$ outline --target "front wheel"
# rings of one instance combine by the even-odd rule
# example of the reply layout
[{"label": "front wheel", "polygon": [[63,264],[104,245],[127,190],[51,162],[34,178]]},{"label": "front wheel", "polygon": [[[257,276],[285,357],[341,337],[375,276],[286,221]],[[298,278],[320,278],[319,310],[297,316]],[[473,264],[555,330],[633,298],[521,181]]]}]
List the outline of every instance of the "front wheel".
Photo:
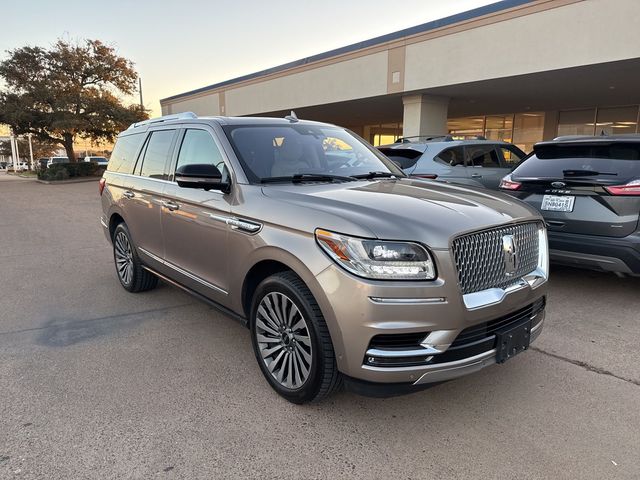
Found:
[{"label": "front wheel", "polygon": [[269,277],[259,284],[253,299],[250,321],[252,341],[255,355],[263,374],[274,390],[289,401],[300,404],[321,399],[338,389],[341,384],[341,376],[337,369],[334,351],[329,332],[321,312],[312,294],[299,277],[292,272],[282,272]]}]

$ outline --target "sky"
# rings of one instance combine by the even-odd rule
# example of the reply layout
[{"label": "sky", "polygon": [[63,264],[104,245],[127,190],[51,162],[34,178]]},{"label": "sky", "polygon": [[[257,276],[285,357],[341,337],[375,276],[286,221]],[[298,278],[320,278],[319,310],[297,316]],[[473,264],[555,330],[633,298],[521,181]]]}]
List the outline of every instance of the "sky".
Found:
[{"label": "sky", "polygon": [[[134,62],[142,82],[145,107],[155,116],[160,114],[159,99],[264,69],[495,2],[496,0],[326,0],[319,1],[295,0],[140,0],[134,1],[54,0],[0,0],[3,23],[0,29],[0,59],[6,58],[6,51],[26,45],[50,46],[59,37],[69,40],[98,39],[116,48],[118,53]],[[130,102],[137,102],[137,98],[125,99]]]}]

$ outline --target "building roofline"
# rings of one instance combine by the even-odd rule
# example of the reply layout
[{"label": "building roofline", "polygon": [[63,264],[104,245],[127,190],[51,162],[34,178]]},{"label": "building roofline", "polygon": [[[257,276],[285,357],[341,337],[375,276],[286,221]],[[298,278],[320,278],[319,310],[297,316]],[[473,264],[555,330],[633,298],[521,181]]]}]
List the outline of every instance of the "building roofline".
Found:
[{"label": "building roofline", "polygon": [[328,51],[259,71],[189,91],[164,98],[159,101],[162,103],[182,98],[246,81],[266,76],[293,68],[364,49],[410,36],[423,33],[440,28],[471,20],[480,17],[527,4],[533,3],[538,0],[504,0],[487,5],[415,26]]}]

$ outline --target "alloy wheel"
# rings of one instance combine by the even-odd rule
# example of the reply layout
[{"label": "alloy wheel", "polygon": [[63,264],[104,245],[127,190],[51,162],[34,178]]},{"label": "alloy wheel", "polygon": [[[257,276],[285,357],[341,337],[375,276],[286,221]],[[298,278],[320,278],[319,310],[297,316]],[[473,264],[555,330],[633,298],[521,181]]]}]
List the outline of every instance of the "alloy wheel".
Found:
[{"label": "alloy wheel", "polygon": [[121,231],[117,233],[114,244],[115,259],[117,271],[120,279],[125,285],[129,285],[132,282],[134,265],[133,264],[133,255],[131,245],[127,236],[124,232]]},{"label": "alloy wheel", "polygon": [[271,292],[263,297],[257,309],[256,318],[255,333],[261,357],[272,377],[282,386],[289,389],[298,389],[304,384],[310,375],[312,363],[312,344],[307,323],[302,313],[290,298],[279,292]]}]

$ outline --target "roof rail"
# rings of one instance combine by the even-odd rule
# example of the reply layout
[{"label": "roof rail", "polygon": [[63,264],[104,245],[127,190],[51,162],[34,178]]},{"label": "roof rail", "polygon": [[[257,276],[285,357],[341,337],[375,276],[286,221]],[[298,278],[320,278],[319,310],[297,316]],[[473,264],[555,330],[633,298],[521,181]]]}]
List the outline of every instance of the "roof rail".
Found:
[{"label": "roof rail", "polygon": [[393,143],[403,143],[424,142],[438,140],[448,141],[452,140],[451,136],[447,134],[439,134],[435,135],[426,135],[410,136],[400,137]]},{"label": "roof rail", "polygon": [[172,120],[185,119],[192,119],[197,118],[196,114],[192,112],[181,112],[181,113],[163,116],[142,121],[131,124],[128,129],[134,128],[145,125],[163,122]]},{"label": "roof rail", "polygon": [[578,140],[582,140],[592,138],[594,138],[594,135],[565,135],[563,136],[558,136],[554,138],[553,137],[553,141],[563,141]]}]

